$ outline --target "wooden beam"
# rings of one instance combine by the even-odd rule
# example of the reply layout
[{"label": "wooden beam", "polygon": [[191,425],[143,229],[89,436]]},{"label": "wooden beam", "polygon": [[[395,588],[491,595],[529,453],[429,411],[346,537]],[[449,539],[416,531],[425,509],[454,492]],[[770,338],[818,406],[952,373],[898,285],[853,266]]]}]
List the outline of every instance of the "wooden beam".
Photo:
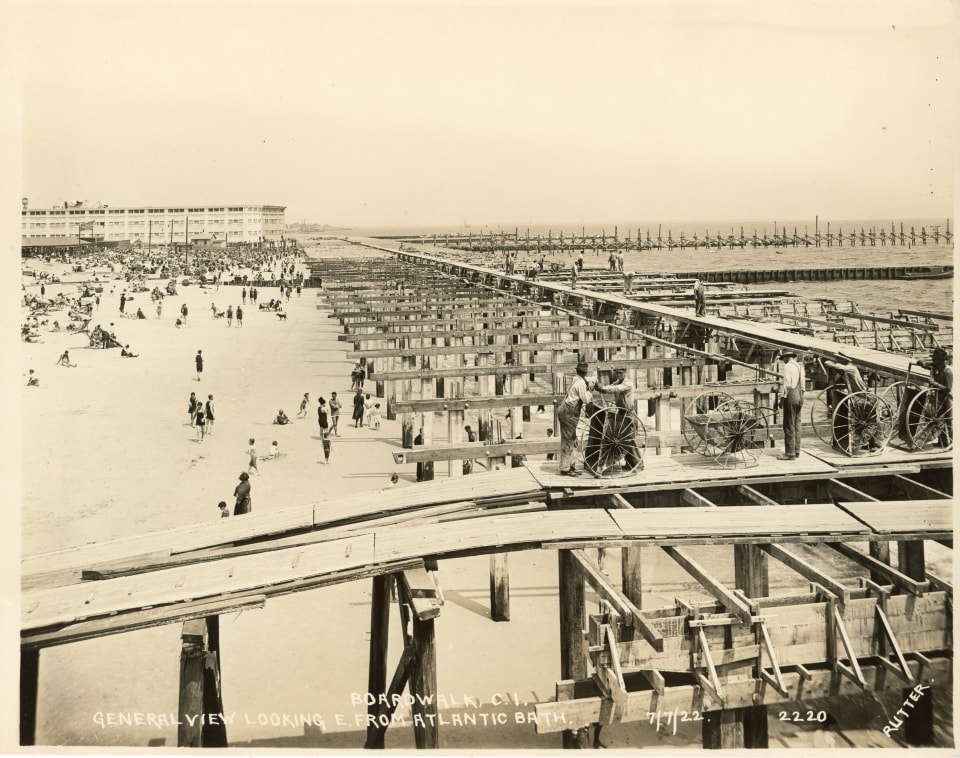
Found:
[{"label": "wooden beam", "polygon": [[480,442],[472,443],[435,444],[430,447],[417,447],[411,450],[396,451],[392,453],[395,463],[399,464],[432,461],[436,462],[443,461],[507,456],[512,455],[533,455],[559,451],[559,440],[555,438],[538,440],[513,440],[498,444],[492,444]]},{"label": "wooden beam", "polygon": [[444,398],[420,400],[397,400],[396,409],[398,413],[423,413],[493,408],[510,408],[520,406],[530,406],[554,404],[562,400],[562,396],[544,393],[532,393],[520,395],[506,395],[490,397],[476,397],[459,399],[455,398]]},{"label": "wooden beam", "polygon": [[663,651],[663,639],[659,632],[649,623],[642,613],[633,603],[611,584],[608,578],[601,572],[597,563],[582,550],[570,551],[571,557],[579,567],[582,572],[582,579],[586,580],[598,595],[611,605],[624,620],[625,624],[635,627],[651,646],[658,651]]},{"label": "wooden beam", "polygon": [[797,556],[778,545],[768,543],[758,545],[773,557],[786,565],[812,582],[820,584],[840,599],[840,603],[846,603],[850,596],[850,589]]},{"label": "wooden beam", "polygon": [[689,488],[685,488],[680,491],[680,496],[683,503],[689,506],[698,507],[710,507],[714,508],[719,507],[698,492]]},{"label": "wooden beam", "polygon": [[828,542],[827,545],[846,557],[871,571],[871,576],[878,575],[896,586],[901,588],[914,595],[921,596],[929,587],[929,581],[918,581],[895,569],[891,566],[859,551],[847,544],[836,542]]},{"label": "wooden beam", "polygon": [[745,501],[758,505],[784,507],[780,503],[764,495],[748,485],[738,485],[735,492]]},{"label": "wooden beam", "polygon": [[894,484],[900,488],[908,498],[917,499],[932,499],[941,498],[950,499],[950,495],[934,488],[928,486],[902,475],[896,474],[892,477]]},{"label": "wooden beam", "polygon": [[[402,380],[408,378],[436,378],[502,375],[545,374],[559,373],[572,374],[577,364],[570,362],[553,362],[524,365],[500,365],[451,367],[427,369],[421,368],[398,371],[374,372],[370,377],[382,381]],[[694,365],[696,361],[685,358],[659,358],[655,359],[614,359],[606,361],[600,361],[595,364],[598,371],[608,371],[619,367],[626,368],[673,368],[690,365]],[[545,343],[544,347],[551,348],[553,343]],[[482,351],[478,355],[487,354]]]},{"label": "wooden beam", "polygon": [[745,624],[753,623],[751,610],[744,602],[717,580],[710,575],[687,555],[678,548],[674,547],[661,547],[665,552],[686,571],[700,582],[707,591],[723,604],[726,610],[734,614]]},{"label": "wooden beam", "polygon": [[435,586],[424,567],[412,568],[399,574],[401,587],[405,597],[409,599],[409,604],[416,619],[423,620],[435,618],[440,615],[441,604]]}]

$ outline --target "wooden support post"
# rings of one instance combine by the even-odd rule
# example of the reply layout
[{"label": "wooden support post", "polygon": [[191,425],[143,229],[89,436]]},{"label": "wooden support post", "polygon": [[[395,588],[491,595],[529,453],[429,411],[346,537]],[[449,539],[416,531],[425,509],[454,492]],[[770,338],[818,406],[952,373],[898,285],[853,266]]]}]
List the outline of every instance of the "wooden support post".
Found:
[{"label": "wooden support post", "polygon": [[437,695],[437,673],[435,627],[435,618],[421,619],[413,615],[413,643],[417,654],[409,682],[410,692],[415,701],[412,708],[415,742],[417,749],[435,749],[439,747],[439,729]]},{"label": "wooden support post", "polygon": [[490,597],[491,619],[495,621],[510,621],[509,571],[509,553],[496,553],[490,555]]},{"label": "wooden support post", "polygon": [[[909,698],[913,689],[903,689],[904,701],[910,699],[914,706],[904,724],[904,738],[908,745],[921,746],[932,745],[934,733],[933,708],[933,698],[940,688],[935,685],[922,691],[922,696],[916,702]],[[898,566],[900,571],[915,580],[926,581],[924,541],[900,541],[898,545]]]},{"label": "wooden support post", "polygon": [[[749,598],[765,597],[769,596],[769,571],[767,554],[756,545],[748,544],[736,544],[734,548],[735,578],[735,586]],[[733,710],[733,717],[742,719],[743,746],[747,748],[759,749],[768,747],[768,732],[767,711],[765,706],[758,705],[746,708]]]},{"label": "wooden support post", "polygon": [[20,648],[20,682],[19,686],[20,702],[20,714],[19,733],[21,746],[32,746],[36,744],[36,723],[38,692],[39,662],[40,649],[26,649]]},{"label": "wooden support post", "polygon": [[737,750],[745,748],[743,709],[724,709],[724,710],[704,712],[701,729],[703,749],[709,749]]},{"label": "wooden support post", "polygon": [[[461,410],[448,410],[447,414],[448,428],[448,443],[453,444],[462,443],[464,438],[464,426],[465,412]],[[463,398],[463,378],[451,378],[447,385],[448,391],[447,398]],[[453,478],[463,477],[463,460],[449,460],[448,465],[448,477]]]},{"label": "wooden support post", "polygon": [[203,671],[206,652],[205,648],[206,636],[205,624],[202,619],[184,622],[182,633],[182,645],[180,657],[180,666],[178,747],[202,747],[203,685]]},{"label": "wooden support post", "polygon": [[[393,577],[390,573],[373,577],[372,584],[368,686],[368,691],[374,701],[368,708],[368,715],[374,716],[374,725],[379,712],[379,695],[386,693],[387,677],[387,664],[390,600],[390,593]],[[368,723],[365,749],[383,749],[385,730]]]},{"label": "wooden support post", "polygon": [[[493,439],[494,432],[493,423],[493,409],[480,409],[478,413],[478,441],[487,442]],[[495,396],[494,377],[490,375],[479,375],[479,396],[484,397],[491,397]],[[478,358],[478,364],[482,369],[492,364],[491,353],[479,353]]]},{"label": "wooden support post", "polygon": [[[585,597],[583,580],[578,563],[569,550],[558,550],[561,675],[560,679],[584,679],[588,676],[587,659],[584,650],[583,628],[585,608]],[[563,730],[563,748],[587,747],[585,730]]]}]

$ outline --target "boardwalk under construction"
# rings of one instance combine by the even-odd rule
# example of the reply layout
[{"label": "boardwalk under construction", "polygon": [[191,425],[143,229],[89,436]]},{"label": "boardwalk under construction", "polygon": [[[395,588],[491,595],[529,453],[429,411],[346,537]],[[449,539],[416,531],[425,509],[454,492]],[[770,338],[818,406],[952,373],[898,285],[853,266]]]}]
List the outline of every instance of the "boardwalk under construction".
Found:
[{"label": "boardwalk under construction", "polygon": [[[437,646],[445,643],[434,623],[444,610],[432,567],[464,556],[489,555],[491,622],[510,623],[510,554],[533,549],[557,555],[559,618],[543,622],[560,636],[555,697],[532,705],[531,730],[558,733],[558,746],[586,746],[605,726],[668,718],[700,720],[704,748],[766,747],[768,708],[797,709],[803,702],[875,692],[901,692],[916,705],[897,737],[907,744],[932,744],[934,701],[952,698],[952,584],[927,566],[929,551],[952,549],[952,456],[937,440],[919,447],[896,435],[881,449],[848,456],[808,431],[798,461],[778,461],[776,351],[792,347],[817,356],[835,356],[837,341],[718,315],[697,316],[687,308],[544,281],[422,253],[394,250],[394,257],[349,258],[315,265],[324,289],[306,291],[344,327],[344,343],[363,364],[390,417],[402,420],[396,465],[420,465],[422,482],[409,488],[210,523],[23,558],[21,631],[21,742],[32,745],[42,649],[163,624],[182,623],[180,745],[227,746],[227,727],[187,717],[222,712],[220,618],[237,610],[266,607],[274,597],[350,581],[370,583],[370,633],[365,747],[388,747],[397,702],[406,689],[413,698],[412,724],[418,748],[440,747],[442,715],[437,696]],[[648,428],[643,469],[619,477],[559,477],[555,439],[529,437],[534,413],[552,414],[577,361],[587,359],[602,377],[623,366],[637,386],[637,414]],[[687,421],[697,398],[721,392],[771,412],[746,457],[721,459],[693,448]],[[697,591],[678,593],[671,607],[641,607],[640,551],[657,551],[682,568]],[[922,384],[930,375],[907,354],[843,344],[857,365],[884,385],[908,378]],[[726,584],[704,568],[698,550],[732,545],[736,583]],[[768,576],[771,559],[796,574],[805,591],[771,597]],[[596,549],[619,552],[622,582],[613,584]],[[396,606],[403,647],[391,655],[388,632]],[[476,442],[464,438],[465,421],[477,420]],[[587,586],[602,601],[597,613],[587,607]]]}]

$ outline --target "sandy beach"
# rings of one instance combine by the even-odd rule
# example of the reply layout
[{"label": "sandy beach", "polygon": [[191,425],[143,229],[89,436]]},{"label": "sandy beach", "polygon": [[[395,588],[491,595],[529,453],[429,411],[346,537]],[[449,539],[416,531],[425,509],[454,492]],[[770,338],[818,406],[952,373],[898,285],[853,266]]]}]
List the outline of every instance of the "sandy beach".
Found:
[{"label": "sandy beach", "polygon": [[[414,465],[395,466],[390,453],[399,447],[400,422],[384,419],[380,430],[355,429],[345,411],[329,464],[325,466],[316,421],[316,399],[335,390],[347,406],[352,363],[317,290],[307,289],[284,305],[288,319],[247,306],[242,329],[211,317],[211,301],[220,309],[241,303],[241,286],[181,287],[157,319],[147,292],[136,293],[133,304],[148,313],[145,321],[122,318],[117,308],[124,281],[99,274],[104,289],[91,325],[108,324],[139,358],[121,359],[118,350],[87,348],[87,336],[41,330],[42,343],[21,345],[20,357],[23,428],[22,553],[27,554],[218,519],[217,501],[233,503],[232,492],[246,463],[250,437],[262,456],[277,439],[284,457],[261,462],[252,482],[255,513],[388,488],[391,472],[400,473],[400,486],[415,486]],[[343,750],[363,746],[371,584],[364,580],[270,600],[263,609],[224,616],[221,622],[224,705],[230,746]],[[510,555],[512,618],[507,624],[490,621],[487,557],[442,561],[440,571],[446,602],[437,621],[438,691],[442,697],[440,738],[443,749],[559,749],[559,734],[537,735],[529,721],[530,703],[553,698],[560,667],[555,553],[528,550]],[[41,655],[37,745],[175,747],[180,624],[47,649]],[[680,723],[677,733],[642,722],[603,730],[608,747],[699,745],[700,724]],[[652,550],[644,551],[645,607],[669,605],[677,591],[692,597],[695,582]],[[849,746],[839,735],[791,724],[785,733],[771,717],[771,745]],[[216,398],[214,431],[200,443],[187,418],[189,393]],[[409,705],[397,709],[400,722],[387,731],[387,748],[413,749]],[[732,547],[703,549],[704,562],[721,579],[733,581]],[[310,256],[371,255],[371,251],[328,244],[307,246]],[[285,427],[271,424],[279,408],[294,419],[305,391],[312,397],[307,417]],[[390,672],[402,646],[397,614],[391,618]],[[796,575],[771,565],[771,587],[798,585]],[[866,725],[860,745],[890,745]],[[182,302],[190,309],[185,327],[173,325]],[[64,349],[69,349],[75,368],[54,366]],[[202,381],[197,381],[194,358],[200,349],[205,359]],[[39,374],[40,387],[24,387],[30,367]],[[531,423],[533,437],[540,437],[547,418]],[[277,288],[263,288],[260,302],[277,296]],[[612,579],[619,582],[619,560],[610,560]],[[76,274],[58,285],[73,291]],[[588,592],[588,607],[596,608],[596,597]]]}]

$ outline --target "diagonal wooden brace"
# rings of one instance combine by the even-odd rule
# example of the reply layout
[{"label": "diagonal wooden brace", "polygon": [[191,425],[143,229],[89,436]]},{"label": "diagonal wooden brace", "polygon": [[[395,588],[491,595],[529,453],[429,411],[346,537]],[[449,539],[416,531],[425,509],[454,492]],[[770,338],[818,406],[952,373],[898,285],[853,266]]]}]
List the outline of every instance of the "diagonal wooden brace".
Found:
[{"label": "diagonal wooden brace", "polygon": [[624,623],[634,626],[648,643],[659,652],[663,652],[664,644],[662,636],[648,621],[642,613],[631,601],[609,582],[600,570],[598,564],[581,549],[570,550],[571,557],[581,566],[583,577],[599,596],[609,603],[616,612],[624,619]]},{"label": "diagonal wooden brace", "polygon": [[828,617],[828,624],[833,624],[840,637],[850,663],[849,667],[843,663],[838,658],[835,662],[838,671],[853,681],[860,689],[865,690],[867,686],[847,632],[839,609],[834,605],[832,619]]},{"label": "diagonal wooden brace", "polygon": [[876,612],[883,634],[878,636],[881,641],[886,640],[892,649],[897,663],[895,667],[887,657],[888,653],[884,645],[879,660],[885,669],[900,677],[912,685],[915,681],[887,617],[885,610],[878,601]]},{"label": "diagonal wooden brace", "polygon": [[760,678],[772,687],[783,697],[788,698],[789,694],[786,687],[775,651],[764,622],[761,620],[756,623],[761,634],[762,650],[765,649],[770,660],[773,676],[772,676],[762,667],[762,652],[758,659],[758,670]]},{"label": "diagonal wooden brace", "polygon": [[714,698],[722,705],[725,703],[725,699],[718,675],[704,630],[701,626],[696,633],[697,646],[702,654],[702,659],[705,664],[710,677],[709,680],[700,673],[697,674],[698,681],[701,687],[709,691]]}]

